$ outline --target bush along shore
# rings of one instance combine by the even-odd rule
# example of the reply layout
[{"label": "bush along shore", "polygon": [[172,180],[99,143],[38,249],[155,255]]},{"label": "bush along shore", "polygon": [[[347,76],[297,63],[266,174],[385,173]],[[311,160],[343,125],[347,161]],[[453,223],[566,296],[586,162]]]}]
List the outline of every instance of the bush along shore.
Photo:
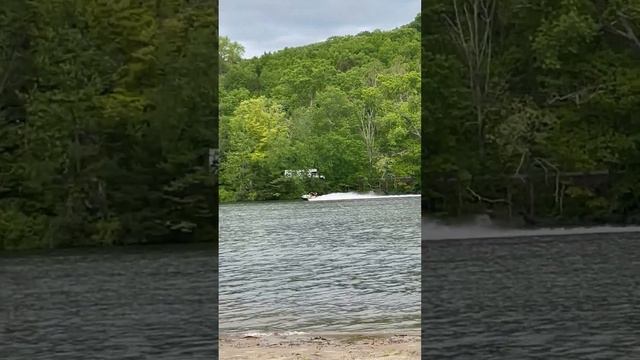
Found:
[{"label": "bush along shore", "polygon": [[527,7],[516,1],[478,0],[437,0],[429,2],[422,14],[423,48],[423,108],[424,123],[423,180],[423,210],[432,216],[455,217],[471,213],[487,213],[500,218],[516,218],[524,224],[553,224],[638,223],[640,219],[640,126],[637,120],[640,107],[640,14],[634,1],[601,2],[588,0],[570,1],[543,1]]},{"label": "bush along shore", "polygon": [[[240,201],[292,199],[309,192],[325,193],[346,191],[415,192],[420,188],[420,25],[417,17],[413,22],[393,30],[365,32],[356,35],[333,37],[323,42],[300,47],[289,48],[250,59],[242,59],[243,47],[231,39],[220,39],[220,136],[221,158],[220,201]],[[315,170],[324,177],[286,176],[289,170],[294,174]]]},{"label": "bush along shore", "polygon": [[4,0],[0,12],[0,165],[0,250],[80,246],[104,246],[139,243],[211,241],[217,237],[216,180],[208,167],[208,150],[217,147],[217,18],[214,1],[162,1],[94,1]]}]

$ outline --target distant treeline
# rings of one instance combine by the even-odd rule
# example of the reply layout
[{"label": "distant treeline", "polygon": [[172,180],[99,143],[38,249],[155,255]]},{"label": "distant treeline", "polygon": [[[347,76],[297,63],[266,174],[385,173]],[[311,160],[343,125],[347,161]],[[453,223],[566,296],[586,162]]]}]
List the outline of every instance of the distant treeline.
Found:
[{"label": "distant treeline", "polygon": [[207,168],[208,149],[216,146],[217,13],[215,1],[155,0],[131,1],[75,0],[5,0],[0,7],[0,249],[120,244],[173,241],[214,240],[217,235],[214,179]]},{"label": "distant treeline", "polygon": [[560,221],[627,222],[640,220],[640,43],[640,3],[636,0],[606,1],[587,0],[511,1],[483,0],[436,0],[423,3],[423,89],[424,143],[423,174],[425,210],[433,214],[449,215],[493,209],[514,214],[520,212],[529,217],[555,218]]},{"label": "distant treeline", "polygon": [[[220,82],[221,124],[220,130],[221,160],[220,201],[235,201],[297,198],[305,191],[379,190],[393,192],[410,192],[420,189],[420,41],[419,18],[412,23],[391,31],[364,32],[353,36],[333,37],[322,43],[286,49],[251,59],[242,59],[242,46],[226,38],[220,40],[221,78]],[[285,177],[283,171],[289,169],[298,170],[317,168],[326,180]]]}]

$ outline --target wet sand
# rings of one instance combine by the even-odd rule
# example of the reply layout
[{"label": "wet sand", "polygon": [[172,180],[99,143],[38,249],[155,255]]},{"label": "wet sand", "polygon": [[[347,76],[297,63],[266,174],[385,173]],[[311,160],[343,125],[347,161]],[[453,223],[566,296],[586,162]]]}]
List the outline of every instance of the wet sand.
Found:
[{"label": "wet sand", "polygon": [[276,334],[267,336],[221,336],[219,344],[220,360],[250,359],[261,360],[313,360],[317,359],[340,360],[373,360],[377,359],[392,360],[415,360],[420,359],[420,336],[416,334],[328,334],[281,335]]}]

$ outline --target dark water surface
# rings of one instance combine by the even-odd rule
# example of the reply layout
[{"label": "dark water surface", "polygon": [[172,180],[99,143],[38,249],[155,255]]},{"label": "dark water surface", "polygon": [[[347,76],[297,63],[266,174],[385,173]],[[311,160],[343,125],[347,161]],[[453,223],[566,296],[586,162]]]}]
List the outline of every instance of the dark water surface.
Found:
[{"label": "dark water surface", "polygon": [[338,201],[298,202],[275,202],[225,205],[220,208],[220,332],[280,332],[293,331],[316,332],[351,332],[420,329],[420,198],[386,198]]},{"label": "dark water surface", "polygon": [[542,236],[494,239],[423,241],[423,358],[430,359],[640,359],[640,233],[560,236]]},{"label": "dark water surface", "polygon": [[172,245],[113,249],[88,249],[62,250],[45,253],[0,255],[0,359],[215,359],[217,355],[216,296],[216,262],[213,245]]}]

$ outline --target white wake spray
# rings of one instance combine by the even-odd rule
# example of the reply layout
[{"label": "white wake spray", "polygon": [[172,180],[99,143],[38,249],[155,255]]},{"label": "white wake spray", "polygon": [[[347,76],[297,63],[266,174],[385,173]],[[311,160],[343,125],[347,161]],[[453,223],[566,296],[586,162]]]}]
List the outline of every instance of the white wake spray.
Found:
[{"label": "white wake spray", "polygon": [[501,227],[491,223],[487,218],[478,217],[475,222],[460,224],[444,224],[428,219],[423,218],[422,225],[422,240],[429,240],[473,239],[486,238],[527,237],[534,236],[551,236],[576,235],[618,233],[640,233],[640,226],[614,226],[570,227],[524,229]]},{"label": "white wake spray", "polygon": [[309,201],[327,201],[348,200],[371,199],[392,198],[415,197],[420,197],[420,194],[393,195],[386,195],[376,194],[372,192],[367,193],[347,192],[345,193],[332,193],[324,195],[309,199]]}]

